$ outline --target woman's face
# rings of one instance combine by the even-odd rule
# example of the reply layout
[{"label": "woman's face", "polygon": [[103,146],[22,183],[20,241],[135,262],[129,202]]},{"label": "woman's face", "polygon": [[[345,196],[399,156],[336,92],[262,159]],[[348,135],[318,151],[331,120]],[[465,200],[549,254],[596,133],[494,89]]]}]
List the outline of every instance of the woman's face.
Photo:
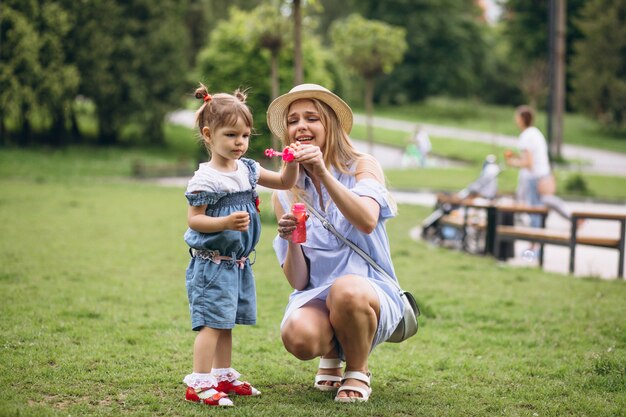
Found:
[{"label": "woman's face", "polygon": [[308,99],[302,99],[293,102],[290,106],[287,117],[288,136],[290,143],[299,142],[305,144],[315,145],[323,150],[326,140],[326,130],[321,121],[321,116],[313,102]]},{"label": "woman's face", "polygon": [[522,118],[519,114],[515,114],[515,121],[519,129],[522,130],[526,129],[527,127],[524,122]]}]

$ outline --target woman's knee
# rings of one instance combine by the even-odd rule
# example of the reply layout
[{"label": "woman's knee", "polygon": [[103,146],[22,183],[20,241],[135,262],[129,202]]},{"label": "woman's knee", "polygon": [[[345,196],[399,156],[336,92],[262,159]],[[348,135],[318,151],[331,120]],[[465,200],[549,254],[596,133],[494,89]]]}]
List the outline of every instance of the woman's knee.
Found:
[{"label": "woman's knee", "polygon": [[319,356],[318,347],[320,343],[320,339],[321,335],[309,326],[308,323],[299,323],[289,319],[283,326],[281,333],[282,342],[286,350],[300,360],[309,360]]},{"label": "woman's knee", "polygon": [[370,283],[365,279],[361,277],[352,275],[347,275],[337,279],[333,284],[330,289],[329,295],[327,299],[327,307],[331,310],[341,309],[354,312],[363,309],[368,309],[376,306],[377,302],[376,294]]}]

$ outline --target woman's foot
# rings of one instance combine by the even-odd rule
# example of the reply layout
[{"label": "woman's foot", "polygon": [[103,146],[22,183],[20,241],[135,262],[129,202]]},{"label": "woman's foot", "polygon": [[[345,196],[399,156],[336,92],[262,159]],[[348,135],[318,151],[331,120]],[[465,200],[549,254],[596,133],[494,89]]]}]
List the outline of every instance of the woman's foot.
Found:
[{"label": "woman's foot", "polygon": [[370,385],[371,379],[371,375],[369,372],[351,371],[346,371],[344,378],[335,398],[335,401],[340,402],[367,402],[372,391]]},{"label": "woman's foot", "polygon": [[315,388],[321,391],[336,391],[341,385],[343,366],[343,362],[338,358],[320,358],[319,368],[315,379],[314,388]]}]

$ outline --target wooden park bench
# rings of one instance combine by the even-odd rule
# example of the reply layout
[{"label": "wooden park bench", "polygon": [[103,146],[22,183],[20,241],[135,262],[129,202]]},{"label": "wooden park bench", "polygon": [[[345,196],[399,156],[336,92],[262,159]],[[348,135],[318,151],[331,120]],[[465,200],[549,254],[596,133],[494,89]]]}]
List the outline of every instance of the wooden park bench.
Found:
[{"label": "wooden park bench", "polygon": [[[485,244],[482,248],[478,248],[479,242],[479,237],[486,234],[488,224],[486,216],[477,216],[472,210],[476,211],[489,208],[484,204],[475,204],[467,200],[461,205],[459,209],[451,213],[443,215],[439,221],[440,227],[450,227],[460,232],[460,238],[461,248],[470,252],[486,254],[488,245]],[[476,240],[472,246],[469,242],[472,238]],[[469,250],[470,246],[474,247],[474,250]]]},{"label": "wooden park bench", "polygon": [[[572,213],[571,227],[569,232],[565,231],[552,230],[545,228],[545,217],[547,210],[541,207],[513,206],[497,206],[497,218],[506,213],[519,213],[538,214],[542,215],[542,228],[535,228],[512,225],[504,225],[499,220],[495,230],[494,255],[499,258],[500,243],[509,241],[522,240],[540,244],[539,265],[543,266],[544,245],[548,244],[569,247],[570,251],[569,264],[569,273],[574,273],[576,246],[582,245],[613,249],[619,250],[618,265],[618,276],[624,279],[624,263],[626,220],[626,214],[621,214],[590,212],[576,212]],[[619,233],[618,237],[605,237],[581,235],[577,234],[577,224],[579,219],[590,219],[619,222]]]},{"label": "wooden park bench", "polygon": [[[522,204],[508,204],[487,202],[483,200],[461,199],[455,196],[440,194],[438,198],[438,207],[447,204],[456,208],[456,212],[450,212],[441,216],[438,221],[439,227],[451,227],[460,231],[461,248],[467,251],[469,230],[473,229],[484,234],[484,247],[475,252],[493,255],[497,258],[504,260],[514,255],[513,246],[515,240],[521,240],[538,243],[541,249],[538,256],[539,265],[543,267],[544,259],[544,245],[556,245],[570,248],[569,269],[570,274],[574,272],[576,245],[584,245],[619,250],[618,277],[624,278],[625,237],[626,229],[626,214],[621,214],[590,212],[573,212],[570,231],[551,230],[546,228],[546,220],[549,210],[545,207],[530,206]],[[618,236],[610,237],[579,235],[576,226],[579,219],[589,219],[618,222],[620,226]],[[540,229],[514,225],[515,216],[518,212],[541,216]],[[477,223],[469,214],[471,209],[476,210],[485,210],[486,214]]]}]

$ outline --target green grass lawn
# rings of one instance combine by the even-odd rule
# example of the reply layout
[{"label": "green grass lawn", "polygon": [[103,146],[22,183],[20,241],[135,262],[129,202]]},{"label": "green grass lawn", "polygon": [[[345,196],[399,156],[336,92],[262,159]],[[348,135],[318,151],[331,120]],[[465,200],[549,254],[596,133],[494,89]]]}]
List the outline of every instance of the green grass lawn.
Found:
[{"label": "green grass lawn", "polygon": [[281,345],[278,328],[290,289],[280,271],[271,248],[275,227],[268,205],[268,196],[263,196],[263,231],[255,266],[258,297],[258,325],[235,328],[233,365],[264,394],[259,398],[235,398],[236,407],[222,411],[184,402],[182,378],[190,371],[194,334],[190,329],[184,279],[188,255],[182,236],[186,226],[186,205],[182,189],[163,187],[124,179],[125,168],[118,158],[69,154],[49,159],[34,155],[25,172],[14,174],[2,165],[11,158],[3,157],[0,172],[0,381],[0,415],[5,416],[175,416],[338,416],[488,416],[607,416],[626,415],[626,282],[572,277],[500,265],[490,258],[476,257],[412,241],[407,232],[431,211],[427,208],[400,206],[400,215],[388,223],[393,259],[402,284],[417,296],[423,311],[417,336],[401,344],[383,344],[372,353],[373,395],[367,404],[342,405],[333,403],[330,395],[312,389],[316,362],[300,362],[289,355]]}]

